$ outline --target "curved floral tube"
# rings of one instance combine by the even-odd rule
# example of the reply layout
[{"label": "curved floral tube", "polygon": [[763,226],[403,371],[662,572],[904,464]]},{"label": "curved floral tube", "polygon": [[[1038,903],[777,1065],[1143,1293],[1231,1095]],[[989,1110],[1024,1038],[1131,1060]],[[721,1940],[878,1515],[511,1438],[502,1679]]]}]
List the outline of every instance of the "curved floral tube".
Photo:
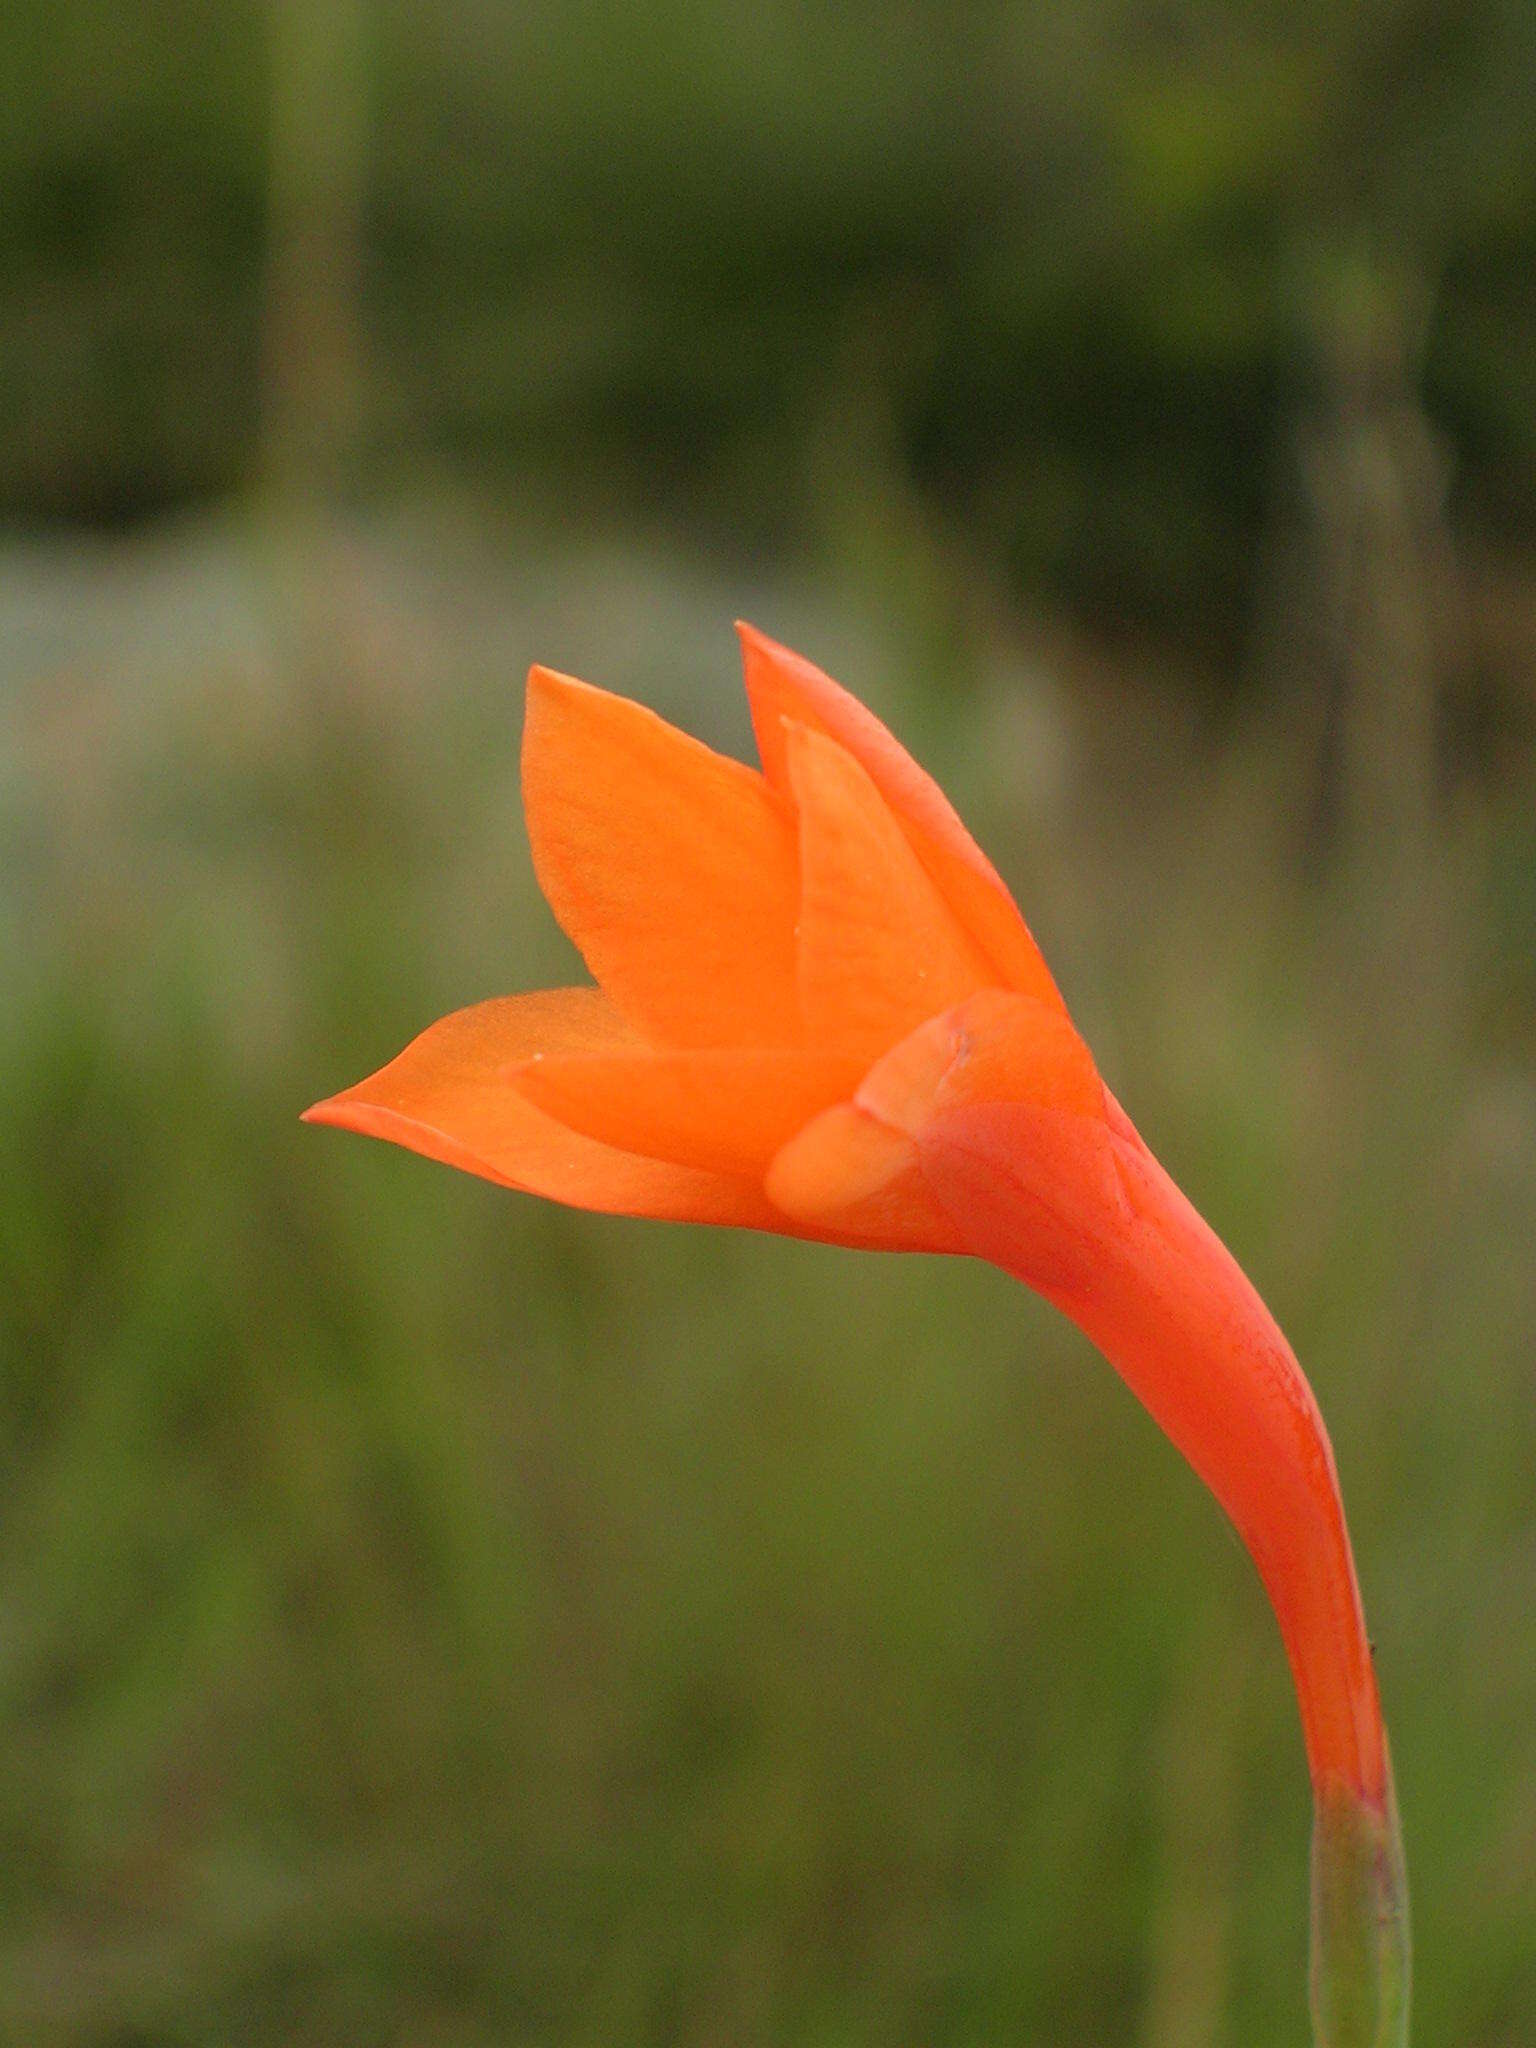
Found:
[{"label": "curved floral tube", "polygon": [[745,673],[762,772],[717,755],[637,705],[538,667],[529,676],[522,772],[528,830],[540,885],[597,985],[486,1001],[434,1024],[378,1073],[309,1110],[308,1119],[377,1135],[492,1180],[577,1206],[642,1216],[741,1225],[860,1247],[966,1253],[990,1260],[1051,1300],[1095,1342],[1218,1499],[1249,1549],[1274,1607],[1295,1683],[1314,1794],[1312,2007],[1320,2048],[1395,2048],[1407,2039],[1407,1903],[1386,1739],[1332,1453],[1313,1395],[1284,1337],[1234,1260],[1155,1160],[1102,1080],[1011,897],[940,791],[867,709],[802,658],[742,626]]}]

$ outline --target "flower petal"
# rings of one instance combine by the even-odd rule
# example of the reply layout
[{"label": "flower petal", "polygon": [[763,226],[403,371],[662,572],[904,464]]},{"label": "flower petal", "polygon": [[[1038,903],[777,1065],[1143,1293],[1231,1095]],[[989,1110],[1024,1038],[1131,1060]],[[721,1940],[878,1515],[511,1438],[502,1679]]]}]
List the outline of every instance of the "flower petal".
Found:
[{"label": "flower petal", "polygon": [[785,1224],[754,1181],[643,1158],[603,1145],[562,1125],[536,1107],[507,1079],[507,1068],[543,1049],[591,1053],[636,1045],[635,1035],[598,990],[576,988],[494,999],[460,1011],[432,1025],[378,1073],[307,1111],[305,1121],[334,1124],[379,1137],[502,1184],[584,1208],[641,1216],[783,1229]]},{"label": "flower petal", "polygon": [[873,713],[813,664],[739,621],[746,688],[766,779],[776,788],[788,787],[783,721],[792,720],[830,735],[860,762],[898,818],[911,844],[958,918],[991,962],[995,980],[1063,1007],[1055,983],[1012,897],[943,794]]},{"label": "flower petal", "polygon": [[806,1228],[854,1245],[953,1253],[965,1249],[960,1230],[927,1186],[917,1144],[852,1104],[836,1104],[787,1141],[770,1166],[765,1185],[774,1205]]},{"label": "flower petal", "polygon": [[1115,1163],[1115,1142],[1106,1119],[1106,1094],[1091,1056],[1066,1017],[1052,1006],[1015,993],[988,990],[918,1028],[873,1068],[855,1094],[856,1107],[911,1145],[929,1198],[950,1220],[965,1249],[996,1262],[1059,1302],[1091,1286],[1095,1268],[1110,1256],[1129,1210]]},{"label": "flower petal", "polygon": [[645,1049],[589,1054],[540,1054],[511,1072],[517,1086],[530,1101],[569,1127],[624,1150],[708,1170],[762,1178],[773,1155],[789,1137],[826,1107],[853,1094],[865,1063],[840,1053],[776,1049],[674,1051]]},{"label": "flower petal", "polygon": [[784,736],[786,776],[799,810],[801,891],[798,971],[803,1014],[811,1040],[873,1060],[921,1022],[987,985],[992,970],[957,922],[869,775],[843,747],[820,731],[788,724]]},{"label": "flower petal", "polygon": [[936,1015],[894,1046],[871,1070],[857,1089],[857,1103],[894,1128],[916,1136],[933,1115],[977,1104],[1011,1103],[1067,1112],[1100,1124],[1107,1118],[1107,1095],[1090,1052],[1063,1011],[1012,991],[984,990],[942,1015]]},{"label": "flower petal", "polygon": [[710,750],[639,705],[535,666],[529,676],[523,754],[523,784],[528,831],[538,880],[558,919],[613,1002],[646,1034],[679,1046],[797,1043],[801,1036],[794,966],[794,928],[798,891],[794,834],[787,807],[757,772]]}]

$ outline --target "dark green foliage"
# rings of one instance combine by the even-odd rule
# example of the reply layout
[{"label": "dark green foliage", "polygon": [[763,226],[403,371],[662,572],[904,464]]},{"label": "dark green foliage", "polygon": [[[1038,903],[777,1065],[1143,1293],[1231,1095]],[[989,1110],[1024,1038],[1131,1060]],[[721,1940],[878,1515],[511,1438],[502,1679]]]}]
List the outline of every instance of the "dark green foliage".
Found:
[{"label": "dark green foliage", "polygon": [[821,533],[840,446],[866,443],[1000,574],[1091,613],[1229,653],[1247,629],[1255,568],[1296,412],[1328,369],[1337,267],[1361,261],[1407,274],[1428,307],[1419,349],[1431,417],[1454,437],[1458,507],[1474,523],[1528,529],[1536,400],[1529,285],[1536,272],[1536,18],[1522,0],[1287,7],[1094,0],[1073,8],[935,4],[725,8],[710,0],[542,0],[513,7],[336,0],[235,5],[24,0],[7,13],[0,172],[0,516],[108,520],[239,489],[262,473],[263,360],[280,381],[289,334],[266,296],[302,223],[307,179],[349,196],[315,262],[355,333],[344,354],[357,388],[342,407],[353,485],[374,486],[434,457],[568,504],[679,509],[733,546],[799,547]]}]

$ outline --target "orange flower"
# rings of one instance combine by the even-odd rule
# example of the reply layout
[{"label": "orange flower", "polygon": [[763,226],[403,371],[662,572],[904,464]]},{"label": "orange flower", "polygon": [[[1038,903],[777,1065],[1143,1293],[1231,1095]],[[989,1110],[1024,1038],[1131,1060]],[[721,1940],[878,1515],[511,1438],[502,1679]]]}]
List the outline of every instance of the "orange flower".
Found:
[{"label": "orange flower", "polygon": [[1351,2031],[1355,1981],[1375,1970],[1383,2012],[1407,1976],[1402,1891],[1385,1735],[1331,1450],[1313,1396],[1283,1336],[1229,1254],[1160,1168],[1099,1076],[1013,900],[942,794],[870,712],[809,663],[743,626],[745,673],[762,772],[718,756],[637,705],[536,667],[529,677],[522,778],[533,861],[544,893],[598,985],[487,1001],[436,1023],[377,1074],[308,1111],[308,1117],[383,1137],[490,1179],[578,1206],[644,1216],[743,1225],[866,1247],[967,1253],[989,1259],[1047,1296],[1091,1336],[1217,1497],[1252,1553],[1277,1614],[1295,1681],[1319,1815],[1316,1920],[1314,2000],[1321,2040],[1376,2042],[1377,2033]]}]

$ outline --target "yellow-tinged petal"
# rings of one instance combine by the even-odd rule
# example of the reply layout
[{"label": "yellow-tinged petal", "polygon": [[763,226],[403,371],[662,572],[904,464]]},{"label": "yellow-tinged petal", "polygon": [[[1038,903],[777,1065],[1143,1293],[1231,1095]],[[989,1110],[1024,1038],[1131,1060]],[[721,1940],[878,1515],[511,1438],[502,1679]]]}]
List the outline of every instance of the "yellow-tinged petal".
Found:
[{"label": "yellow-tinged petal", "polygon": [[1013,992],[987,990],[921,1026],[873,1067],[855,1094],[856,1107],[913,1145],[929,1193],[974,1250],[989,1258],[1006,1249],[1010,1269],[1063,1305],[1088,1287],[1122,1231],[1128,1210],[1106,1114],[1106,1096],[1091,1055],[1065,1016],[1053,1007]]},{"label": "yellow-tinged petal", "polygon": [[783,1229],[783,1223],[755,1181],[635,1156],[567,1128],[533,1105],[507,1078],[508,1068],[542,1049],[586,1054],[635,1046],[636,1036],[599,991],[577,988],[494,999],[450,1015],[432,1026],[375,1075],[306,1111],[306,1121],[332,1124],[381,1138],[505,1185],[584,1208],[648,1217]]},{"label": "yellow-tinged petal", "polygon": [[980,1137],[1013,1145],[1012,1165],[1028,1178],[1034,1170],[1033,1150],[1066,1146],[1088,1166],[1088,1179],[1115,1204],[1122,1200],[1114,1174],[1103,1087],[1090,1054],[1064,1015],[1052,1005],[1010,991],[983,989],[941,1014],[927,1018],[882,1056],[860,1082],[850,1103],[835,1105],[789,1140],[771,1164],[765,1185],[774,1204],[803,1223],[855,1241],[864,1238],[934,1250],[968,1248],[953,1198],[953,1140],[967,1115],[982,1118]]},{"label": "yellow-tinged petal", "polygon": [[957,1252],[965,1249],[953,1221],[927,1187],[916,1143],[852,1104],[836,1104],[788,1141],[769,1167],[766,1184],[772,1204],[803,1227],[847,1242],[896,1249]]},{"label": "yellow-tinged petal", "polygon": [[647,1049],[585,1054],[540,1054],[511,1073],[516,1085],[529,1100],[573,1129],[625,1150],[713,1171],[762,1178],[773,1155],[792,1134],[829,1105],[850,1096],[862,1076],[862,1061],[829,1051],[748,1048],[681,1052]]},{"label": "yellow-tinged petal", "polygon": [[804,725],[787,725],[784,735],[785,773],[799,812],[801,892],[798,971],[802,1010],[810,1040],[872,1061],[918,1024],[988,984],[992,970],[961,928],[865,769],[833,739]]},{"label": "yellow-tinged petal", "polygon": [[893,1128],[916,1135],[936,1112],[960,1109],[974,1103],[1027,1104],[1035,1108],[1066,1111],[1100,1123],[1107,1117],[1107,1096],[1090,1051],[1062,1010],[1012,991],[984,990],[941,1015],[934,1015],[894,1047],[873,1067],[857,1089],[856,1101]]},{"label": "yellow-tinged petal", "polygon": [[992,965],[991,979],[1062,1007],[1054,981],[1012,897],[939,788],[872,712],[811,662],[738,621],[747,691],[760,757],[770,785],[787,787],[787,760],[783,735],[785,719],[812,727],[832,737],[860,762],[898,818],[912,845],[953,910]]},{"label": "yellow-tinged petal", "polygon": [[798,1043],[802,1036],[795,981],[794,934],[798,887],[794,831],[787,805],[757,772],[713,752],[630,701],[535,666],[529,676],[523,754],[523,785],[529,837],[538,880],[557,917],[609,997],[649,1037],[680,1046]]}]

